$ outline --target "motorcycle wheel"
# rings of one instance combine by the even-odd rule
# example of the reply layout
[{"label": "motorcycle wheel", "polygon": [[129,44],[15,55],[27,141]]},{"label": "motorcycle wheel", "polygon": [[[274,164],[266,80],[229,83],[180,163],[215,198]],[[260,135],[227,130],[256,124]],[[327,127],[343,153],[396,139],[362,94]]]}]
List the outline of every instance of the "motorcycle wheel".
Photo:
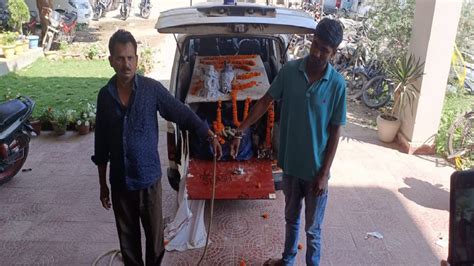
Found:
[{"label": "motorcycle wheel", "polygon": [[73,28],[72,28],[68,35],[67,40],[67,41],[69,44],[73,43],[76,36],[76,27],[75,27]]},{"label": "motorcycle wheel", "polygon": [[140,13],[141,17],[146,18],[144,19],[148,19],[150,15],[151,12],[149,11],[151,11],[149,6],[147,5],[145,6],[140,9]]},{"label": "motorcycle wheel", "polygon": [[129,18],[130,11],[130,7],[125,7],[127,8],[121,8],[120,12],[122,19],[123,20],[127,20],[128,16]]},{"label": "motorcycle wheel", "polygon": [[348,70],[342,71],[342,74],[346,81],[346,95],[348,99],[354,100],[359,99],[362,95],[363,90],[362,89],[367,82],[368,81],[368,77],[366,73],[362,70],[356,70],[350,69]]},{"label": "motorcycle wheel", "polygon": [[94,10],[94,15],[93,19],[95,20],[99,20],[104,14],[102,6],[98,5]]},{"label": "motorcycle wheel", "polygon": [[51,32],[47,32],[43,40],[43,51],[48,51],[52,48],[51,47],[53,40],[54,35],[53,34],[55,33],[51,34]]},{"label": "motorcycle wheel", "polygon": [[2,171],[0,173],[0,185],[5,183],[12,179],[20,170],[25,162],[28,155],[29,149],[29,142],[30,140],[28,135],[22,134],[18,134],[15,138],[17,145],[15,148],[22,149],[24,150],[23,157],[23,158],[8,166]]},{"label": "motorcycle wheel", "polygon": [[362,97],[363,103],[367,106],[371,108],[379,108],[383,106],[389,102],[391,98],[391,95],[393,91],[393,85],[382,75],[373,78],[367,82],[364,86],[362,90]]}]

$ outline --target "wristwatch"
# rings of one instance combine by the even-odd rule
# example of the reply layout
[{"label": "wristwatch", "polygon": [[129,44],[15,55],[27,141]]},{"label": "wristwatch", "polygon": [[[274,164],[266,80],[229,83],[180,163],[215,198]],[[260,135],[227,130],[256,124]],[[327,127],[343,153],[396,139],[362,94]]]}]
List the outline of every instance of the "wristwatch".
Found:
[{"label": "wristwatch", "polygon": [[235,129],[233,138],[234,137],[236,139],[242,139],[242,138],[244,135],[243,131],[236,129]]},{"label": "wristwatch", "polygon": [[213,140],[218,138],[218,135],[214,133],[212,136],[208,136],[207,141],[209,142],[213,142]]}]

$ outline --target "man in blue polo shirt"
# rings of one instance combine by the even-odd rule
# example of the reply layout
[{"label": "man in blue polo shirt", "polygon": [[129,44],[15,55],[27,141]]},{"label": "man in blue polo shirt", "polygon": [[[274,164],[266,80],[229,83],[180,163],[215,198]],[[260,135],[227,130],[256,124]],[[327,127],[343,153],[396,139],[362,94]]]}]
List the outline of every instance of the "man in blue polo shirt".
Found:
[{"label": "man in blue polo shirt", "polygon": [[345,83],[344,79],[328,62],[335,55],[337,48],[342,41],[343,31],[341,26],[336,20],[324,19],[319,22],[315,31],[309,56],[295,61],[288,62],[280,71],[268,91],[255,105],[245,121],[237,128],[236,137],[233,141],[231,153],[234,157],[240,143],[239,136],[265,113],[270,103],[274,100],[280,102],[281,108],[278,164],[284,170],[283,185],[283,190],[285,197],[285,216],[286,224],[285,245],[282,259],[267,261],[271,265],[293,265],[297,252],[301,207],[304,199],[305,207],[307,248],[306,259],[306,265],[319,265],[321,250],[321,230],[328,194],[328,181],[330,174],[330,168],[337,149],[341,126],[346,123]]}]

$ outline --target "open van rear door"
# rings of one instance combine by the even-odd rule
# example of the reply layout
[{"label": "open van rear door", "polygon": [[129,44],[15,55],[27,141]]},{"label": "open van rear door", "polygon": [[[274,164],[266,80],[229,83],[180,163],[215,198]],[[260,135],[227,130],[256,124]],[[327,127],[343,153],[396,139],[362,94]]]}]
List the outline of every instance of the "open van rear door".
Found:
[{"label": "open van rear door", "polygon": [[301,10],[282,8],[243,3],[236,5],[219,5],[211,4],[182,8],[168,10],[161,13],[155,27],[161,33],[171,33],[195,35],[226,34],[247,34],[251,35],[274,34],[309,34],[313,33],[317,25],[313,18],[308,14]]}]

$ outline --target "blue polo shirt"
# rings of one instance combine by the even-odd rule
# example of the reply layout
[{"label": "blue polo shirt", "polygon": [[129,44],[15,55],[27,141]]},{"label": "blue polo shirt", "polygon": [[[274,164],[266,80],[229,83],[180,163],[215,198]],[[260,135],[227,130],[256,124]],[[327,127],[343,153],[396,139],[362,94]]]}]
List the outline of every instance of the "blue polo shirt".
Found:
[{"label": "blue polo shirt", "polygon": [[328,63],[323,77],[311,85],[305,71],[307,57],[289,62],[282,68],[272,84],[268,92],[274,100],[281,100],[280,131],[280,136],[278,158],[278,164],[283,170],[285,174],[298,177],[308,181],[312,181],[324,162],[325,151],[329,136],[329,125],[346,125],[346,112],[345,79]]}]

